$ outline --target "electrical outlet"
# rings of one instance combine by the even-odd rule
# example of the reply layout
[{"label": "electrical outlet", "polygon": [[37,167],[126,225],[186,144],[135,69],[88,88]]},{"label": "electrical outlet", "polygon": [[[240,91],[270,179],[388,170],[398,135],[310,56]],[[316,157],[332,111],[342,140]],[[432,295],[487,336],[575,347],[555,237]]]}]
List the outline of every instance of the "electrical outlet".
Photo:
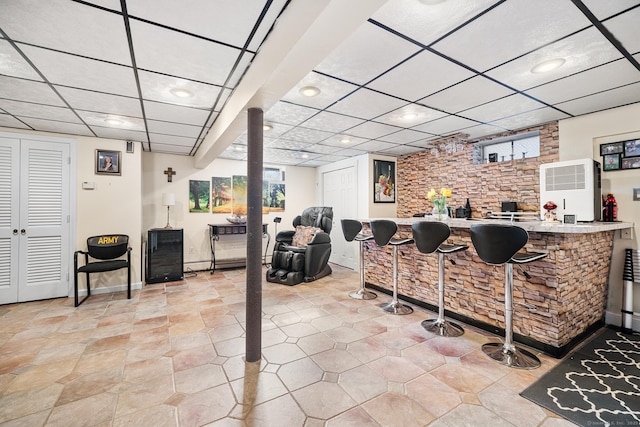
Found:
[{"label": "electrical outlet", "polygon": [[630,228],[626,228],[628,229],[621,229],[621,238],[624,239],[632,239],[632,229]]},{"label": "electrical outlet", "polygon": [[195,250],[194,247],[189,247],[189,254],[194,254]]}]

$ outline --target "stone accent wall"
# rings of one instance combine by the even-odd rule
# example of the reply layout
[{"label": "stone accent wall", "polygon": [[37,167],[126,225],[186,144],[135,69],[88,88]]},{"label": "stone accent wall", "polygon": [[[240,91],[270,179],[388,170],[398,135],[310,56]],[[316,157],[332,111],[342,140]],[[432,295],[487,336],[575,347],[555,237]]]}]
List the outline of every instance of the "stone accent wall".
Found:
[{"label": "stone accent wall", "polygon": [[[440,150],[438,156],[432,154],[430,150],[399,157],[397,161],[397,217],[410,217],[417,213],[431,212],[433,205],[426,197],[428,191],[432,188],[438,190],[443,187],[451,188],[453,193],[447,204],[455,209],[465,204],[466,198],[470,199],[473,217],[482,217],[486,213],[492,211],[500,211],[502,201],[516,201],[520,211],[539,211],[539,165],[559,161],[558,122],[553,122],[544,125],[498,135],[494,138],[503,137],[536,130],[540,131],[540,157],[503,162],[473,165],[473,144],[462,141],[463,150],[447,154]],[[446,142],[446,138],[433,143]]]},{"label": "stone accent wall", "polygon": [[[611,254],[614,232],[584,233],[586,234],[529,233],[530,239],[526,247],[527,251],[549,251],[548,257],[523,266],[533,278],[527,279],[518,268],[514,265],[514,332],[553,347],[560,348],[604,317],[607,299],[607,284],[609,272],[609,258],[603,254]],[[469,245],[469,250],[445,256],[445,309],[490,324],[504,328],[504,267],[485,264],[477,255],[471,242],[468,229],[453,228],[449,243],[461,243]],[[437,282],[438,278],[437,254],[421,254],[414,245],[405,245],[399,249],[399,293],[438,306]],[[366,282],[392,290],[392,251],[390,247],[380,248],[372,241],[367,241],[365,250]],[[411,226],[399,225],[399,237],[411,237]],[[449,263],[448,256],[455,260],[456,266]],[[528,312],[524,307],[536,308]]]}]

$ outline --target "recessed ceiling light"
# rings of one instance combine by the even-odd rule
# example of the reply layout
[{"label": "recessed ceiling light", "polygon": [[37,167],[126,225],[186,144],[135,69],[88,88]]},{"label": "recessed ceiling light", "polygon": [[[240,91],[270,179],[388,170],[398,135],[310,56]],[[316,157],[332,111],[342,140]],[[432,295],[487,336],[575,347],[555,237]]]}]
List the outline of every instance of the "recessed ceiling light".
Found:
[{"label": "recessed ceiling light", "polygon": [[235,151],[243,151],[243,147],[239,145],[236,145],[234,148]]},{"label": "recessed ceiling light", "polygon": [[301,158],[305,159],[309,158],[309,155],[305,153],[302,153],[301,156]]},{"label": "recessed ceiling light", "polygon": [[414,112],[408,112],[403,114],[402,114],[400,118],[405,121],[408,121],[413,120],[417,118],[418,114]]},{"label": "recessed ceiling light", "polygon": [[268,131],[274,128],[273,127],[273,126],[269,124],[263,124],[263,129],[264,131]]},{"label": "recessed ceiling light", "polygon": [[551,71],[560,67],[566,62],[564,58],[557,58],[542,62],[533,67],[531,70],[532,73],[543,73]]},{"label": "recessed ceiling light", "polygon": [[182,98],[186,98],[193,97],[193,93],[183,88],[174,88],[170,90],[170,93],[177,97]]},{"label": "recessed ceiling light", "polygon": [[303,96],[312,97],[316,96],[320,93],[320,89],[316,87],[312,86],[304,86],[306,87],[302,87],[299,91]]},{"label": "recessed ceiling light", "polygon": [[122,125],[124,122],[122,120],[114,118],[108,118],[104,120],[105,122],[106,123],[110,125]]},{"label": "recessed ceiling light", "polygon": [[427,5],[433,5],[441,3],[445,1],[446,0],[419,0],[420,3]]},{"label": "recessed ceiling light", "polygon": [[351,142],[351,139],[347,136],[342,136],[339,141],[340,143],[347,144]]}]

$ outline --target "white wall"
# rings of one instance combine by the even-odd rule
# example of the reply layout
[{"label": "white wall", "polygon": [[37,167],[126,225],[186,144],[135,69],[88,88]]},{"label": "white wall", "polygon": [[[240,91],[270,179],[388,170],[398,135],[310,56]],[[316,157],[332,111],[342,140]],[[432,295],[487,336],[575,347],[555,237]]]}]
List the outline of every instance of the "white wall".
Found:
[{"label": "white wall", "polygon": [[[191,213],[188,210],[189,180],[199,180],[210,181],[212,177],[228,177],[247,174],[247,163],[243,161],[217,159],[204,169],[195,168],[193,157],[145,152],[143,156],[142,178],[143,182],[142,204],[143,208],[143,231],[146,241],[146,230],[153,228],[163,228],[167,221],[167,209],[161,203],[163,193],[175,193],[176,205],[170,209],[170,223],[173,228],[182,228],[184,232],[184,252],[185,268],[200,270],[208,268],[211,256],[208,224],[227,223],[226,219],[231,214]],[[282,221],[278,226],[278,231],[292,229],[292,221],[304,208],[315,205],[315,169],[289,166],[275,166],[285,171],[285,212],[268,213],[263,216],[263,222],[267,224],[271,239],[269,248],[264,247],[270,260],[275,234],[274,217],[281,217]],[[225,236],[216,243],[216,259],[243,258],[246,252],[246,236]],[[164,172],[170,166],[176,173],[171,182],[167,182],[167,176]]]},{"label": "white wall", "polygon": [[[627,106],[565,120],[559,121],[559,152],[561,161],[583,158],[591,158],[603,162],[599,150],[600,144],[631,139],[640,138],[640,104]],[[602,193],[613,192],[618,206],[618,220],[636,223],[631,240],[621,239],[619,230],[616,234],[609,278],[609,295],[607,309],[607,322],[620,326],[623,284],[622,279],[625,248],[638,249],[638,239],[640,235],[640,201],[633,201],[633,188],[640,188],[640,170],[602,171]],[[640,286],[634,285],[634,312],[640,312]],[[640,330],[640,316],[636,314],[634,318],[634,330]]]}]

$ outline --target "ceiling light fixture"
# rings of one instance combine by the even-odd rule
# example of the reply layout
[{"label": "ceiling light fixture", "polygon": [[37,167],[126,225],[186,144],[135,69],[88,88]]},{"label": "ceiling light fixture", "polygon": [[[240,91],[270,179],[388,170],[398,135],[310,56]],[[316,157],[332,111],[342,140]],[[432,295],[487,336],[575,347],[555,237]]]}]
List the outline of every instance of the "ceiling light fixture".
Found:
[{"label": "ceiling light fixture", "polygon": [[342,136],[339,141],[340,143],[347,144],[351,142],[351,139],[347,136]]},{"label": "ceiling light fixture", "polygon": [[170,90],[170,93],[177,97],[182,98],[186,98],[193,97],[193,93],[188,90],[181,88],[174,88]]},{"label": "ceiling light fixture", "polygon": [[263,124],[263,129],[264,131],[268,131],[273,129],[273,126],[269,124]]},{"label": "ceiling light fixture", "polygon": [[420,3],[427,5],[435,5],[443,2],[446,0],[419,0]]},{"label": "ceiling light fixture", "polygon": [[305,159],[309,158],[309,155],[305,153],[302,153],[301,156],[301,158]]},{"label": "ceiling light fixture", "polygon": [[401,115],[401,119],[405,121],[409,121],[413,120],[417,118],[418,114],[414,112],[408,112]]},{"label": "ceiling light fixture", "polygon": [[316,87],[312,86],[304,86],[306,87],[302,87],[299,91],[303,96],[309,97],[313,97],[319,94],[321,90]]},{"label": "ceiling light fixture", "polygon": [[542,62],[533,67],[531,70],[532,73],[543,73],[551,71],[560,67],[566,62],[564,58],[557,58]]},{"label": "ceiling light fixture", "polygon": [[114,126],[121,125],[124,123],[122,120],[114,118],[108,118],[104,120],[105,122],[106,123],[110,125],[116,125]]}]

